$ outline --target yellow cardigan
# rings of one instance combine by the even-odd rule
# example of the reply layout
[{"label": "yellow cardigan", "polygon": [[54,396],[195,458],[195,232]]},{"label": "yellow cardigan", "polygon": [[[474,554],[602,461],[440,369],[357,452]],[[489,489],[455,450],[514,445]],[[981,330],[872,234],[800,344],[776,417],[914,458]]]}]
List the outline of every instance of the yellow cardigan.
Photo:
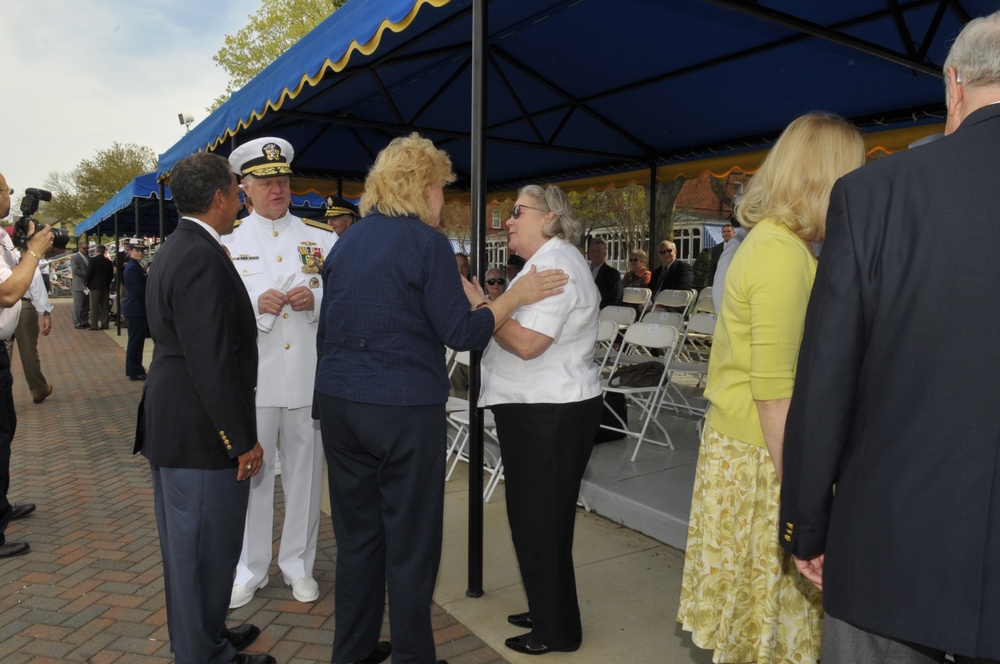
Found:
[{"label": "yellow cardigan", "polygon": [[802,338],[807,301],[815,278],[817,262],[808,245],[782,224],[766,218],[754,226],[736,252],[725,278],[724,293],[711,353],[705,395],[711,404],[707,416],[707,424],[724,435],[761,447],[766,447],[755,401],[789,398],[792,392],[798,353]]}]

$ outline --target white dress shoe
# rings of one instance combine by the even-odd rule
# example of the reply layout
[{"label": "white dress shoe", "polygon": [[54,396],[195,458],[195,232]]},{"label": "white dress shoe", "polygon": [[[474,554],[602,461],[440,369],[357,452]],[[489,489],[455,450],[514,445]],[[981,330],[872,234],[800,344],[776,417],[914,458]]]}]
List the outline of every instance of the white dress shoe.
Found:
[{"label": "white dress shoe", "polygon": [[269,578],[265,576],[263,581],[258,586],[246,586],[239,584],[234,584],[231,597],[231,602],[228,608],[233,609],[241,607],[249,603],[253,598],[256,591],[266,586]]},{"label": "white dress shoe", "polygon": [[286,576],[285,580],[292,588],[292,592],[295,599],[300,602],[313,602],[317,600],[319,596],[319,591],[317,582],[312,577],[304,577],[290,581]]}]

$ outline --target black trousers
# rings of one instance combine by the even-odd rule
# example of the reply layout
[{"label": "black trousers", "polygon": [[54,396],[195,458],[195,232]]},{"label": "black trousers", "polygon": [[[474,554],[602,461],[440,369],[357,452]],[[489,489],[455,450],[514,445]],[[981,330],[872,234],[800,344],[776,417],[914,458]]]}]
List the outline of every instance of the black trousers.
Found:
[{"label": "black trousers", "polygon": [[126,375],[130,377],[145,375],[145,370],[142,364],[142,359],[145,339],[148,332],[148,325],[146,317],[133,316],[127,318],[127,326],[128,336],[126,349],[125,368]]},{"label": "black trousers", "polygon": [[504,466],[506,503],[512,538],[520,569],[533,625],[532,634],[536,642],[554,648],[570,646],[582,638],[582,632],[572,552],[576,510],[581,480],[589,460],[604,407],[600,396],[585,401],[561,404],[508,404],[493,406]]},{"label": "black trousers", "polygon": [[432,597],[439,567],[442,543],[446,429],[445,406],[389,406],[355,403],[317,393],[324,450],[328,464],[333,526],[337,543],[335,626],[332,663],[354,662],[366,658],[374,650],[380,634],[386,588],[388,584],[393,663],[431,664],[436,661],[431,614]]},{"label": "black trousers", "polygon": [[4,534],[11,517],[12,509],[7,496],[10,484],[10,464],[12,449],[12,444],[17,424],[12,391],[13,380],[10,370],[10,360],[5,344],[0,341],[0,545],[6,542]]}]

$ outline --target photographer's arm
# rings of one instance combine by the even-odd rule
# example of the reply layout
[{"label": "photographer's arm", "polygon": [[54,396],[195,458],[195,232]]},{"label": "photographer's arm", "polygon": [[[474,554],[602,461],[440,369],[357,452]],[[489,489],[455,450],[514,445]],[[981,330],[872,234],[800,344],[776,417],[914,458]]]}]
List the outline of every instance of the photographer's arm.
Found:
[{"label": "photographer's arm", "polygon": [[14,306],[24,295],[28,291],[36,269],[41,256],[51,248],[53,241],[53,236],[51,231],[48,227],[44,227],[35,234],[33,223],[30,227],[33,234],[27,244],[27,248],[22,253],[21,261],[13,268],[10,276],[0,284],[0,307],[7,308]]}]

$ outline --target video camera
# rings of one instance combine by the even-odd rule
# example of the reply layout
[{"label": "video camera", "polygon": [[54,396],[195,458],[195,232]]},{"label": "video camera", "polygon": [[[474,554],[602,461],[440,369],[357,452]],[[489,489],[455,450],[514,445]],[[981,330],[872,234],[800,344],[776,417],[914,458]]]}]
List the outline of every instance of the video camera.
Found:
[{"label": "video camera", "polygon": [[[14,230],[12,238],[15,247],[22,250],[27,249],[27,242],[34,234],[30,234],[29,222],[35,222],[35,233],[43,229],[46,225],[41,225],[33,218],[33,214],[37,211],[40,201],[51,201],[52,195],[49,191],[33,188],[27,188],[20,204],[21,217],[14,225]],[[52,227],[51,231],[53,235],[53,248],[60,250],[65,249],[70,239],[68,231]]]}]

